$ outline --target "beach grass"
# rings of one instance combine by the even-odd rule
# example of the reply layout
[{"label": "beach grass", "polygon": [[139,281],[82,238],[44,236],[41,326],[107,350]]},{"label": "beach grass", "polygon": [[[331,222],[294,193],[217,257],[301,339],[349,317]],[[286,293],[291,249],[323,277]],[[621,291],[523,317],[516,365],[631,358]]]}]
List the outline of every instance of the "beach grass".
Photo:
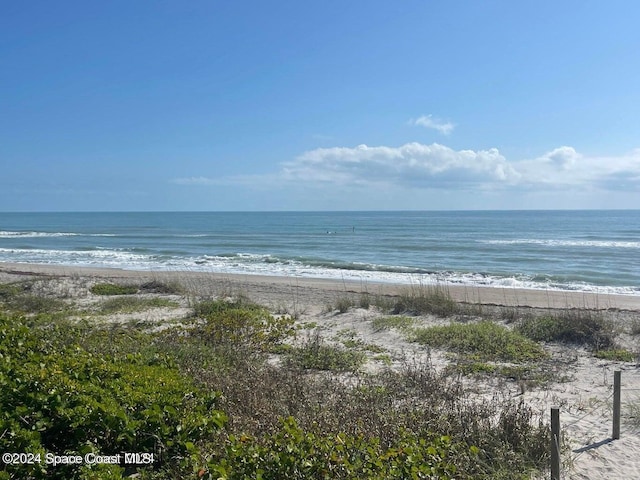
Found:
[{"label": "beach grass", "polygon": [[331,302],[326,304],[323,310],[324,313],[330,313],[334,312],[338,314],[342,314],[347,312],[351,308],[355,307],[357,304],[356,300],[350,295],[345,294],[339,296]]},{"label": "beach grass", "polygon": [[626,404],[626,413],[625,417],[631,426],[637,429],[640,428],[640,397]]},{"label": "beach grass", "polygon": [[432,315],[444,318],[456,316],[482,316],[483,308],[481,304],[455,301],[447,286],[438,284],[432,285],[414,284],[403,288],[398,295],[367,295],[367,302],[385,313],[393,315],[409,315],[413,316]]},{"label": "beach grass", "polygon": [[459,304],[455,302],[446,288],[438,285],[433,286],[420,284],[408,287],[396,298],[390,313],[397,314],[408,314],[412,315],[431,314],[443,317],[449,317],[461,313],[461,309]]}]

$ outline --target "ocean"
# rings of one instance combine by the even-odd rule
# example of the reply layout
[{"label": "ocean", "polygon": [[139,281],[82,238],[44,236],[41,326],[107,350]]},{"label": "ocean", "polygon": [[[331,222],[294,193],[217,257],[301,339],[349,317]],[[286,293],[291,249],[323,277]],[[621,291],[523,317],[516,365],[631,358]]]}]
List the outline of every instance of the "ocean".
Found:
[{"label": "ocean", "polygon": [[40,213],[0,213],[0,261],[145,270],[198,271],[341,279],[371,282],[460,284],[477,286],[512,287],[640,295],[640,210],[616,211],[481,211],[327,212],[266,212]]}]

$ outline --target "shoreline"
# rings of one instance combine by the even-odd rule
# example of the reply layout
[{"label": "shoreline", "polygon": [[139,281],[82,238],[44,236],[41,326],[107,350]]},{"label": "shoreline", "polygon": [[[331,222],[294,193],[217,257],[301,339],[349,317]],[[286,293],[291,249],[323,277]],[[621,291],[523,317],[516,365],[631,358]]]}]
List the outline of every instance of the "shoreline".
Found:
[{"label": "shoreline", "polygon": [[[138,270],[129,270],[101,267],[88,267],[0,262],[0,283],[17,280],[26,276],[55,276],[66,277],[75,276],[118,279],[129,281],[137,279],[160,279],[182,281],[191,285],[201,283],[203,287],[211,287],[216,284],[220,287],[230,288],[240,290],[259,303],[262,298],[272,298],[274,294],[285,300],[290,299],[292,295],[303,300],[304,294],[314,290],[316,295],[325,296],[330,299],[342,294],[359,294],[368,293],[374,295],[395,296],[418,285],[380,283],[368,283],[352,280],[337,280],[322,278],[276,276],[190,271]],[[640,296],[554,290],[543,290],[518,288],[453,285],[443,285],[454,300],[466,303],[510,307],[562,309],[617,310],[640,312]]]}]

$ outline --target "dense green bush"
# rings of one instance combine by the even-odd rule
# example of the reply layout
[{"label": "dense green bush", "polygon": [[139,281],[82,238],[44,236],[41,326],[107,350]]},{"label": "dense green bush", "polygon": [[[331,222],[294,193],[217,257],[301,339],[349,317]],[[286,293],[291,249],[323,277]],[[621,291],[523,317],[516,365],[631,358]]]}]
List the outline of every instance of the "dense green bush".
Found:
[{"label": "dense green bush", "polygon": [[[81,455],[92,452],[108,455],[124,452],[146,452],[155,454],[154,468],[161,468],[168,462],[172,465],[188,463],[188,450],[193,443],[209,437],[225,423],[225,414],[215,409],[216,395],[205,392],[179,373],[167,358],[158,357],[152,362],[140,355],[132,354],[117,358],[107,355],[95,356],[78,345],[64,346],[57,343],[55,332],[28,328],[21,318],[0,315],[0,432],[0,451],[62,454],[69,453]],[[49,467],[42,462],[27,466],[3,466],[6,472],[25,478],[75,478],[89,466],[67,466]]]},{"label": "dense green bush", "polygon": [[223,456],[210,462],[208,478],[231,480],[258,479],[269,480],[292,479],[415,479],[428,478],[449,479],[456,478],[457,468],[450,457],[464,454],[470,456],[477,455],[478,449],[454,443],[447,436],[435,436],[430,439],[420,438],[408,432],[404,433],[398,443],[392,446],[382,446],[378,439],[343,434],[325,435],[306,432],[298,426],[293,417],[283,421],[281,430],[261,441],[248,436],[230,437]]},{"label": "dense green bush", "polygon": [[295,333],[294,320],[288,316],[274,316],[266,309],[243,300],[231,301],[220,300],[201,302],[195,306],[194,315],[198,318],[205,320],[205,324],[196,324],[190,331],[190,336],[198,336],[211,345],[221,345],[244,346],[266,351],[276,347]]}]

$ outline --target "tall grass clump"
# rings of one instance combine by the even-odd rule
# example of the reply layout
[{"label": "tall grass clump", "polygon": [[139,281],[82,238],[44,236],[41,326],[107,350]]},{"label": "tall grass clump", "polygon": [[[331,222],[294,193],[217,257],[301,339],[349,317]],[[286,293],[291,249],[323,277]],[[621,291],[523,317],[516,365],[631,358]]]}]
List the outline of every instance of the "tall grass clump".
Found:
[{"label": "tall grass clump", "polygon": [[441,286],[419,285],[413,285],[404,290],[400,295],[391,299],[384,297],[378,297],[377,306],[387,313],[394,314],[407,314],[412,315],[431,314],[443,317],[447,317],[463,313],[463,309],[451,296],[447,289]]},{"label": "tall grass clump", "polygon": [[346,313],[349,309],[354,307],[358,305],[354,298],[348,295],[344,294],[339,296],[331,302],[327,303],[323,309],[323,313],[332,313],[336,312],[340,314]]},{"label": "tall grass clump", "polygon": [[640,396],[633,401],[626,403],[626,411],[627,415],[626,415],[628,423],[634,428],[639,429],[640,427]]}]

